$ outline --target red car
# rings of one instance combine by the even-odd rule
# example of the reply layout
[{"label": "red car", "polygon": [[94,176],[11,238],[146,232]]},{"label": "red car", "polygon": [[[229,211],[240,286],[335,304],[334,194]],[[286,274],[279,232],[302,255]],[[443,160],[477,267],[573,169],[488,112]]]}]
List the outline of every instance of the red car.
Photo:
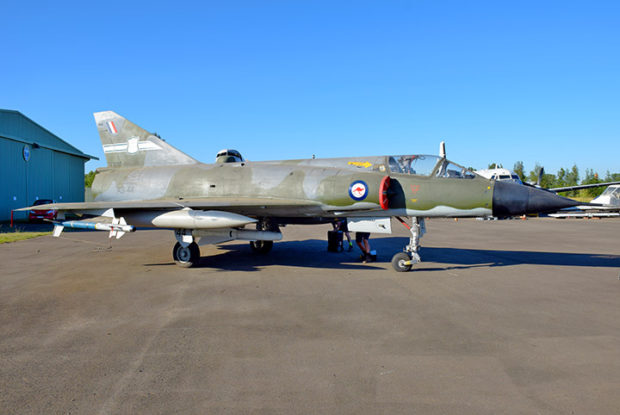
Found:
[{"label": "red car", "polygon": [[[55,220],[57,215],[57,210],[49,209],[51,210],[33,210],[29,211],[29,216],[28,218],[29,222],[35,222],[42,221],[46,219]],[[34,202],[33,206],[43,205],[48,204],[54,203],[54,201],[49,199],[39,199]]]}]

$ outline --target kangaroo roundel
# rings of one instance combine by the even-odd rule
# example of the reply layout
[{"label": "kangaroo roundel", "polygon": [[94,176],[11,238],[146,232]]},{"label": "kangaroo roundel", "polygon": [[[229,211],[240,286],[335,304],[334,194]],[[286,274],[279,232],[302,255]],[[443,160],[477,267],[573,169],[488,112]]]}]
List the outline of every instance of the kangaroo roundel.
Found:
[{"label": "kangaroo roundel", "polygon": [[349,194],[351,198],[357,201],[360,201],[365,199],[368,193],[368,185],[363,181],[359,180],[352,183],[349,188]]}]

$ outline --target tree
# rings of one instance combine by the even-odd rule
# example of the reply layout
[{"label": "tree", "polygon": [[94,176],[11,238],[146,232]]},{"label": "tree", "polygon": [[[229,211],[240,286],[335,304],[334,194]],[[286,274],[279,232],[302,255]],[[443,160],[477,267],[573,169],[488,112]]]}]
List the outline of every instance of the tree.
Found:
[{"label": "tree", "polygon": [[86,188],[91,188],[93,182],[95,177],[98,172],[96,171],[90,171],[85,175],[84,182]]},{"label": "tree", "polygon": [[570,171],[570,172],[567,173],[566,179],[569,186],[574,186],[578,185],[579,179],[579,173],[578,168],[576,164],[574,164]]},{"label": "tree", "polygon": [[538,181],[538,177],[541,169],[542,169],[542,165],[541,167],[537,161],[534,168],[532,171],[531,170],[527,178],[529,182],[534,183],[536,183]]},{"label": "tree", "polygon": [[605,182],[618,181],[620,181],[620,173],[610,173],[609,170],[606,173]]},{"label": "tree", "polygon": [[[582,185],[591,184],[601,183],[603,181],[599,179],[599,175],[592,170],[594,169],[586,169],[585,177],[581,183]],[[594,198],[600,195],[604,191],[604,187],[600,187],[596,188],[583,189],[580,193],[582,195],[590,198]]]},{"label": "tree", "polygon": [[556,181],[555,183],[555,187],[565,187],[567,186],[567,182],[566,175],[567,177],[567,172],[564,168],[560,168],[557,173]]},{"label": "tree", "polygon": [[524,166],[522,161],[518,161],[516,162],[515,163],[513,169],[516,174],[518,175],[521,181],[525,181]]},{"label": "tree", "polygon": [[538,183],[538,179],[542,169],[543,174],[540,179],[540,186],[544,188],[556,187],[556,175],[544,173],[544,168],[537,162],[534,168],[527,177],[527,181],[531,183]]},{"label": "tree", "polygon": [[[574,164],[570,171],[567,171],[566,176],[566,185],[569,186],[577,186],[579,183],[579,173],[578,168],[576,164]],[[574,190],[567,193],[571,196],[576,196],[578,191]]]},{"label": "tree", "polygon": [[541,179],[541,184],[540,182],[541,187],[546,188],[556,187],[555,186],[556,176],[552,174],[544,173]]}]

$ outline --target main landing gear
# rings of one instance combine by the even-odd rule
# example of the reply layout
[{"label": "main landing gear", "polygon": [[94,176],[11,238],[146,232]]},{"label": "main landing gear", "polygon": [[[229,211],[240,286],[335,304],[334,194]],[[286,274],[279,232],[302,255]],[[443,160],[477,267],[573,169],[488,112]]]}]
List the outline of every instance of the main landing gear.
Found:
[{"label": "main landing gear", "polygon": [[409,244],[404,248],[404,252],[401,252],[394,255],[391,262],[394,269],[399,272],[406,272],[411,270],[412,266],[421,261],[418,251],[419,249],[419,240],[426,232],[424,218],[412,217],[412,224],[410,227],[400,216],[395,218],[406,228],[410,231],[411,235]]},{"label": "main landing gear", "polygon": [[178,241],[173,248],[173,257],[176,264],[182,267],[187,268],[192,267],[198,264],[200,260],[200,251],[198,246],[195,242],[191,242],[188,246],[184,246]]},{"label": "main landing gear", "polygon": [[264,255],[271,251],[271,250],[273,246],[273,241],[266,241],[259,240],[255,241],[250,241],[250,247],[253,253]]},{"label": "main landing gear", "polygon": [[173,249],[173,258],[176,264],[182,267],[188,268],[198,265],[200,261],[200,251],[197,242],[203,245],[210,244],[214,244],[236,240],[243,240],[250,241],[250,245],[253,252],[259,254],[266,254],[273,248],[273,241],[281,239],[282,235],[279,230],[277,222],[273,222],[267,218],[262,218],[257,223],[257,231],[237,228],[193,229],[175,229],[175,236],[177,242]]},{"label": "main landing gear", "polygon": [[[253,253],[261,255],[264,255],[270,252],[273,247],[274,242],[271,240],[257,240],[253,241],[250,241],[250,247]],[[261,231],[280,232],[279,228],[277,223],[273,223],[269,218],[262,218],[256,223],[256,227],[257,231]]]}]

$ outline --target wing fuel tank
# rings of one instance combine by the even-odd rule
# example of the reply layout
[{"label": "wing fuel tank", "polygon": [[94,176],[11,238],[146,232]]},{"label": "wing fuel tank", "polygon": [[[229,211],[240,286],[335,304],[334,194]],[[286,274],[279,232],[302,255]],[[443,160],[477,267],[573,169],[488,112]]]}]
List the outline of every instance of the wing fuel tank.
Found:
[{"label": "wing fuel tank", "polygon": [[136,212],[125,215],[128,222],[138,226],[151,226],[161,228],[186,229],[206,229],[229,228],[238,227],[257,222],[257,220],[246,216],[230,212],[209,210],[209,211],[194,210],[187,208],[178,210],[162,212],[158,211]]}]

